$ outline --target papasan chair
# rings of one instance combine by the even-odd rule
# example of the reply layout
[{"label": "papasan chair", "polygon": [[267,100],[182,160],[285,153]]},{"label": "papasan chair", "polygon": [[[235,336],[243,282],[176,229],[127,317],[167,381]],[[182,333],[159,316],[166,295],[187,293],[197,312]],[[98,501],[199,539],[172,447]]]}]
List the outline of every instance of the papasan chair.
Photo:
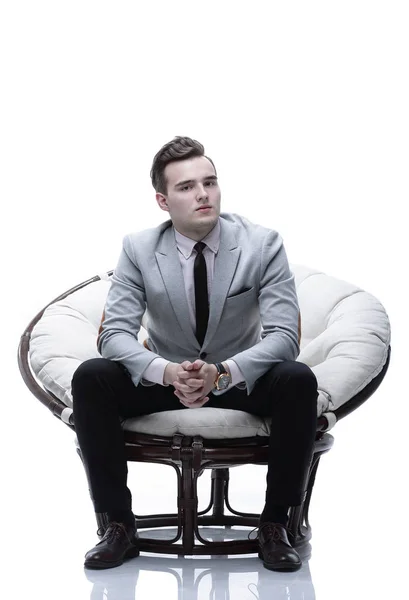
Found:
[{"label": "papasan chair", "polygon": [[[204,407],[199,410],[169,411],[123,420],[123,426],[128,460],[163,464],[174,467],[177,477],[177,514],[135,515],[137,529],[176,528],[175,536],[169,540],[148,536],[149,532],[141,532],[140,547],[141,551],[186,555],[248,554],[258,552],[257,540],[247,538],[213,542],[205,537],[206,526],[237,526],[258,527],[259,514],[236,511],[229,502],[229,468],[246,464],[267,465],[269,421],[241,411]],[[337,422],[356,409],[375,392],[385,376],[390,360],[390,323],[385,309],[377,298],[357,286],[308,267],[289,264],[295,278],[301,314],[300,353],[297,359],[309,366],[317,377],[319,393],[317,431],[314,452],[307,479],[307,490],[302,505],[290,508],[288,525],[290,541],[296,549],[311,540],[311,528],[308,517],[311,496],[320,459],[332,447],[334,439],[329,432]],[[108,271],[83,282],[54,299],[33,318],[22,335],[18,350],[18,361],[21,374],[30,391],[64,424],[75,431],[72,413],[71,379],[78,366],[87,359],[99,357],[96,341],[101,318],[113,271]],[[210,503],[205,510],[198,511],[197,479],[206,469],[211,469]],[[141,344],[147,336],[148,316],[145,312],[138,338]],[[95,513],[101,537],[106,525],[106,514]],[[291,422],[287,433],[291,436]]]}]

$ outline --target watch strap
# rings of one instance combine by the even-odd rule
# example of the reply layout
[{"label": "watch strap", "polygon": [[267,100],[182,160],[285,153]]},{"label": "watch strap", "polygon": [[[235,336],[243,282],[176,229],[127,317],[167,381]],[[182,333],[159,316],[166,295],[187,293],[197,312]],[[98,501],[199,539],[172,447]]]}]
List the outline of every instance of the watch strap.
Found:
[{"label": "watch strap", "polygon": [[227,370],[225,368],[222,363],[215,363],[215,365],[218,371],[218,375],[219,375],[226,373],[227,375]]}]

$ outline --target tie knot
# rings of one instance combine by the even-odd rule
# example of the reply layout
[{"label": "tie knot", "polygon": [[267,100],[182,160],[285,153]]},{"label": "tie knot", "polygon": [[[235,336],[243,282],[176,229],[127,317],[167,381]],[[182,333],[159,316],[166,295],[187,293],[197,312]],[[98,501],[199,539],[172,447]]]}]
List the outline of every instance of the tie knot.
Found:
[{"label": "tie knot", "polygon": [[206,246],[207,245],[203,242],[199,242],[195,244],[194,248],[198,254],[201,254]]}]

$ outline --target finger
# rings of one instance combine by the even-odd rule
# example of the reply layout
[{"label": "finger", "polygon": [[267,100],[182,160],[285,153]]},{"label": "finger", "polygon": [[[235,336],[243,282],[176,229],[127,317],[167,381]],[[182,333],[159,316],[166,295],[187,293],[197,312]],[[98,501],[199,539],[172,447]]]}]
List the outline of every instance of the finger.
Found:
[{"label": "finger", "polygon": [[182,369],[186,369],[191,368],[192,364],[190,361],[185,361],[183,362],[182,362],[180,366],[184,368]]},{"label": "finger", "polygon": [[192,408],[197,407],[197,402],[194,403],[185,401],[184,399],[179,399],[182,404],[188,408]]},{"label": "finger", "polygon": [[190,373],[185,371],[178,378],[179,383],[184,383],[182,384],[188,385],[192,387],[196,387],[200,386],[204,384],[204,378],[194,378],[193,379],[191,371]]},{"label": "finger", "polygon": [[195,381],[191,384],[186,383],[188,382],[180,383],[182,382],[177,382],[180,386],[184,386],[184,387],[183,391],[187,393],[192,393],[203,388],[204,384],[204,380],[193,380]]},{"label": "finger", "polygon": [[192,396],[191,395],[187,395],[182,392],[178,391],[175,391],[174,393],[179,399],[183,399],[185,402],[189,403],[189,405],[196,401],[200,398],[200,394],[198,395],[196,394]]},{"label": "finger", "polygon": [[175,388],[176,389],[181,392],[187,397],[191,397],[192,394],[196,395],[197,393],[197,389],[203,387],[204,381],[203,384],[194,389],[191,387],[184,384],[182,384],[177,381],[176,380],[173,384]]},{"label": "finger", "polygon": [[203,398],[201,398],[194,403],[193,402],[193,406],[202,406],[210,399],[207,397]]},{"label": "finger", "polygon": [[203,397],[203,396],[192,402],[189,403],[192,405],[199,405],[197,404],[201,403],[205,401],[208,401],[209,397],[207,396]]},{"label": "finger", "polygon": [[180,402],[184,405],[188,407],[190,406],[190,403],[187,402],[182,394],[179,394],[179,393],[175,391],[174,393],[178,398]]},{"label": "finger", "polygon": [[196,373],[191,371],[179,371],[178,373],[177,371],[178,379],[185,380],[191,379],[195,381],[199,381],[204,378],[199,377],[201,376],[195,377]]},{"label": "finger", "polygon": [[199,359],[196,359],[192,365],[193,367],[193,369],[201,369],[201,368],[205,363],[205,362]]},{"label": "finger", "polygon": [[191,378],[183,381],[184,384],[189,386],[190,387],[197,389],[201,387],[203,387],[205,382],[203,378],[199,378],[195,379]]},{"label": "finger", "polygon": [[180,369],[176,371],[176,375],[178,380],[183,380],[192,377],[192,371],[182,370],[184,369]]},{"label": "finger", "polygon": [[[203,361],[198,359],[193,363],[189,363],[189,365],[183,368],[187,371],[198,370],[202,369],[200,368],[206,363]],[[182,363],[182,365],[186,363]]]},{"label": "finger", "polygon": [[188,361],[184,361],[180,366],[185,370],[190,371],[194,369],[193,363],[192,363]]}]

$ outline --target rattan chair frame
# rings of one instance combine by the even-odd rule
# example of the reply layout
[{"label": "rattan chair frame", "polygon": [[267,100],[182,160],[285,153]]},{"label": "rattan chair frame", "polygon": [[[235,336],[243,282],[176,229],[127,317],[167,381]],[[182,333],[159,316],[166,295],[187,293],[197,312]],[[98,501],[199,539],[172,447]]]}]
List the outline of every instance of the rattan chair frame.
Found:
[{"label": "rattan chair frame", "polygon": [[[208,439],[198,435],[192,436],[176,434],[171,437],[165,437],[124,431],[127,460],[168,465],[175,469],[177,477],[177,513],[167,514],[135,515],[137,529],[176,528],[175,537],[165,540],[140,534],[140,551],[184,555],[210,555],[245,554],[258,552],[257,539],[236,539],[220,542],[205,539],[202,526],[231,528],[235,526],[258,527],[260,514],[237,511],[231,507],[229,496],[229,471],[231,467],[249,464],[267,465],[268,437],[264,436],[232,439]],[[306,474],[305,496],[300,506],[290,507],[288,527],[290,541],[294,547],[299,548],[308,542],[312,534],[309,519],[309,510],[312,492],[321,456],[330,450],[334,442],[333,435],[323,431],[329,426],[325,417],[320,417],[317,422],[317,431],[312,460],[309,470]],[[32,371],[29,361],[29,351],[31,335],[34,327],[41,318],[47,307],[102,278],[96,275],[58,296],[48,304],[31,320],[21,337],[18,349],[18,365],[24,381],[33,395],[51,411],[53,415],[75,431],[75,425],[71,417],[69,424],[62,420],[61,415],[66,406],[61,400],[39,383]],[[357,408],[374,393],[382,381],[389,367],[391,349],[389,345],[387,359],[381,371],[364,389],[334,412],[337,420],[343,418]],[[198,511],[197,479],[206,469],[211,469],[210,503],[205,510]],[[103,535],[107,522],[106,513],[96,513],[99,536]],[[77,443],[77,451],[81,459],[81,452]],[[112,270],[107,272],[108,277],[112,275]],[[232,514],[225,514],[226,509]]]}]

